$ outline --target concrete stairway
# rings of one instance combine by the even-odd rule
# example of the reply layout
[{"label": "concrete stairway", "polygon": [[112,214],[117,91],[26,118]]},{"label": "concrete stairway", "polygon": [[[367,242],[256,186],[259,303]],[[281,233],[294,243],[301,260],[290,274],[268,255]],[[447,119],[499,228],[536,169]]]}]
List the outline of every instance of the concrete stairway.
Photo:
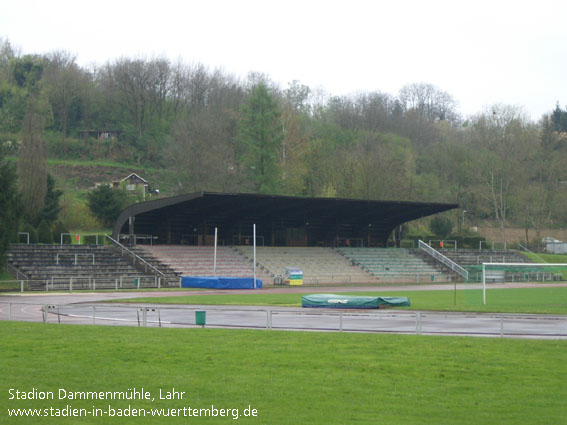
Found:
[{"label": "concrete stairway", "polygon": [[417,282],[436,281],[447,281],[451,279],[450,274],[446,272],[441,268],[427,262],[412,250],[400,248],[339,248],[338,251],[354,263],[358,265],[379,278],[383,281],[413,281]]},{"label": "concrete stairway", "polygon": [[446,249],[438,251],[462,267],[474,265],[479,265],[483,263],[530,263],[533,262],[517,251],[507,250],[482,250],[484,251],[463,249],[455,250]]},{"label": "concrete stairway", "polygon": [[149,287],[155,280],[155,276],[137,269],[108,246],[94,245],[25,245],[16,244],[11,246],[7,256],[8,263],[20,273],[26,276],[29,289],[47,289],[45,285],[51,285],[48,289],[69,289],[71,284],[73,289],[117,288],[119,282],[121,287],[134,287],[138,284]]},{"label": "concrete stairway", "polygon": [[[256,259],[261,268],[278,280],[282,279],[286,267],[302,269],[304,284],[319,284],[378,283],[376,277],[368,273],[331,248],[313,247],[257,247]],[[234,248],[249,259],[253,258],[253,248],[249,246],[239,246]]]},{"label": "concrete stairway", "polygon": [[[247,258],[229,247],[217,247],[216,273],[214,269],[214,247],[206,246],[166,245],[139,245],[138,247],[143,253],[142,258],[149,258],[154,260],[174,271],[178,276],[213,276],[248,277],[253,276],[253,265],[250,259]],[[273,283],[272,277],[257,268],[257,277],[262,280],[264,285]]]}]

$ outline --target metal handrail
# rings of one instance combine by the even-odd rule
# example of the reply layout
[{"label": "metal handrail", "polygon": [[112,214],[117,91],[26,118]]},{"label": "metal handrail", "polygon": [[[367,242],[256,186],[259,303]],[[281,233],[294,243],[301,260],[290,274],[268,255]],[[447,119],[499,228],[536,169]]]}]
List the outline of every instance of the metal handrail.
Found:
[{"label": "metal handrail", "polygon": [[425,243],[419,239],[418,244],[419,248],[431,256],[436,260],[452,270],[461,276],[466,280],[468,280],[468,271],[463,268],[453,261]]},{"label": "metal handrail", "polygon": [[153,270],[160,275],[165,278],[165,274],[163,273],[155,267],[142,258],[114,239],[108,235],[104,236],[109,239],[109,240],[123,251],[125,251],[129,254],[130,254],[136,259],[145,264],[146,268],[148,266]]},{"label": "metal handrail", "polygon": [[24,277],[24,280],[27,280],[28,278],[24,273],[20,272],[17,268],[12,265],[8,263],[6,263],[6,268],[8,269],[9,267],[12,271],[12,273],[16,273],[16,279],[20,280],[19,277],[20,275]]}]

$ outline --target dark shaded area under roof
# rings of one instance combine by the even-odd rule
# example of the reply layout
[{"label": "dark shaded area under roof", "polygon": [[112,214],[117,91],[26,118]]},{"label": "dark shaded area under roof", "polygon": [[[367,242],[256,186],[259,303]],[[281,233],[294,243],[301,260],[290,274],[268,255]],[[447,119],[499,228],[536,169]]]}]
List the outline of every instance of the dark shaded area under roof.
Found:
[{"label": "dark shaded area under roof", "polygon": [[385,246],[392,231],[403,223],[456,208],[457,204],[358,200],[352,199],[316,198],[232,193],[200,192],[144,202],[132,205],[121,213],[113,228],[113,238],[118,239],[120,235],[152,235],[155,243],[168,244],[212,245],[214,238],[214,228],[218,228],[218,244],[231,245],[252,244],[253,224],[256,224],[257,244],[269,246],[339,246],[347,244],[354,246]]}]

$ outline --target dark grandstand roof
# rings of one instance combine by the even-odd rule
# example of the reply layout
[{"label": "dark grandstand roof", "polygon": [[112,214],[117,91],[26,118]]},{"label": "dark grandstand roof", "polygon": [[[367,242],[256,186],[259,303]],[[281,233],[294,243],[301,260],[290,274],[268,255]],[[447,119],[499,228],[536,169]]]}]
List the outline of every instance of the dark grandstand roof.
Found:
[{"label": "dark grandstand roof", "polygon": [[[162,243],[180,243],[185,235],[214,235],[214,228],[218,226],[220,238],[230,245],[235,235],[251,234],[252,223],[257,225],[257,235],[264,236],[267,245],[289,244],[302,237],[302,228],[310,245],[324,244],[339,237],[372,239],[379,245],[385,243],[394,228],[405,222],[456,208],[457,204],[363,200],[332,198],[315,198],[235,193],[199,192],[133,204],[121,213],[113,229],[114,237],[130,233],[153,235]],[[130,232],[129,219],[134,216],[134,232]]]}]

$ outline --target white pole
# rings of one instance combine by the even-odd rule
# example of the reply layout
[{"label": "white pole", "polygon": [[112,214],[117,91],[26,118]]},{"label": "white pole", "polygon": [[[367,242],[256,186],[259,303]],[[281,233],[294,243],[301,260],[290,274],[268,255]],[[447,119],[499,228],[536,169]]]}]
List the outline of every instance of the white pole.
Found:
[{"label": "white pole", "polygon": [[483,262],[482,267],[482,275],[483,293],[483,304],[486,305],[486,272],[485,265]]},{"label": "white pole", "polygon": [[254,289],[256,289],[256,224],[253,224],[253,260],[254,280]]},{"label": "white pole", "polygon": [[217,251],[217,241],[218,231],[217,227],[215,227],[215,231],[214,246],[214,268],[213,273],[214,271],[214,276],[216,276],[216,269]]}]

